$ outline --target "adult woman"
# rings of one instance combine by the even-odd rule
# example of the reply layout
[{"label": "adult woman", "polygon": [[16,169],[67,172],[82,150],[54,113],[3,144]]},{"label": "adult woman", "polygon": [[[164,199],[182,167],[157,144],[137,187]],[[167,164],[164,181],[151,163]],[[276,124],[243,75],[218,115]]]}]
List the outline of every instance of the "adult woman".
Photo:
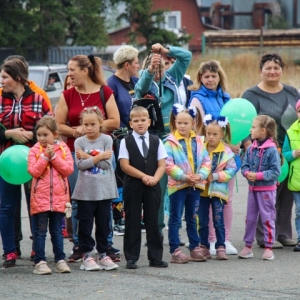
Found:
[{"label": "adult woman", "polygon": [[[114,62],[117,68],[116,72],[107,81],[108,86],[113,90],[120,116],[120,125],[122,129],[128,127],[129,121],[129,116],[133,99],[135,95],[134,87],[138,79],[136,76],[140,67],[138,57],[138,50],[132,46],[124,45],[117,49],[113,57]],[[113,201],[113,206],[119,209],[113,209],[114,231],[116,235],[124,235],[124,229],[122,217],[123,206],[122,203],[122,196]],[[122,195],[123,181],[124,174],[120,167],[120,166],[117,160],[115,175],[116,174],[117,185],[119,190],[119,194]],[[128,130],[120,130],[119,139],[120,141]],[[109,245],[112,246],[112,232],[109,238]]]},{"label": "adult woman", "polygon": [[[30,147],[36,143],[34,129],[37,122],[44,115],[51,111],[42,96],[32,91],[28,85],[28,69],[26,64],[20,59],[11,59],[3,64],[1,68],[1,83],[3,90],[0,99],[0,121],[1,125],[0,132],[0,153],[12,146],[18,144],[23,144]],[[14,239],[14,221],[17,204],[21,201],[21,185],[13,185],[7,182],[0,176],[0,197],[1,201],[0,210],[0,229],[5,257],[3,265],[6,268],[15,266],[16,258],[16,249]],[[29,185],[25,183],[25,193],[28,204],[30,195],[29,189]]]},{"label": "adult woman", "polygon": [[[218,117],[224,104],[230,100],[230,96],[227,92],[227,77],[219,62],[214,60],[201,63],[197,72],[197,76],[194,85],[190,86],[191,94],[190,105],[198,107],[203,117],[206,114],[210,114],[214,117]],[[224,208],[225,238],[226,254],[237,254],[237,250],[231,243],[231,232],[233,217],[233,209],[232,202],[235,178],[232,178],[229,183],[229,196],[228,201]],[[215,254],[215,244],[216,238],[214,229],[210,218],[209,240],[211,244],[210,247],[211,254]],[[232,145],[228,145],[235,154],[239,155],[239,146]]]},{"label": "adult woman", "polygon": [[[150,59],[142,72],[139,80],[135,86],[136,96],[137,99],[141,98],[150,91],[156,95],[161,96],[160,99],[162,106],[162,111],[165,133],[169,133],[169,124],[170,112],[174,103],[184,104],[181,98],[178,88],[190,63],[192,56],[191,52],[182,48],[174,47],[165,48],[160,44],[158,43],[153,45],[151,49],[152,55]],[[165,197],[168,178],[166,172],[160,180],[161,192],[161,200],[158,219],[160,232],[162,233],[162,229],[165,227],[164,220],[164,195]],[[176,60],[172,66],[166,71],[164,69],[164,61],[162,56],[167,56],[174,57]]]},{"label": "adult woman", "polygon": [[125,45],[120,47],[114,54],[113,59],[117,67],[115,74],[108,78],[107,83],[109,87],[113,90],[117,105],[119,110],[120,116],[120,127],[126,127],[128,126],[130,110],[131,109],[132,99],[135,96],[134,87],[138,79],[136,76],[140,67],[138,59],[138,50],[134,47]]},{"label": "adult woman", "polygon": [[[282,148],[286,131],[297,118],[295,109],[297,100],[300,98],[298,91],[293,87],[284,84],[280,82],[283,73],[284,63],[280,55],[273,53],[268,53],[262,56],[259,67],[261,80],[257,85],[245,91],[242,97],[251,102],[255,107],[258,114],[265,114],[275,119],[277,126],[277,139],[280,148]],[[292,238],[292,228],[291,223],[293,200],[292,192],[287,189],[287,179],[277,187],[276,210],[276,238],[277,242],[273,245],[273,248],[282,248],[282,245],[287,246],[293,246],[297,244]],[[263,234],[261,222],[258,222],[256,237],[258,245],[264,247],[263,242]]]},{"label": "adult woman", "polygon": [[[101,59],[92,55],[87,56],[83,55],[76,55],[69,61],[68,66],[70,76],[73,87],[63,92],[59,100],[57,111],[55,116],[59,131],[63,136],[67,137],[67,143],[72,153],[74,159],[75,156],[74,142],[76,138],[84,135],[84,131],[79,121],[79,116],[81,112],[85,107],[98,106],[102,113],[105,119],[102,126],[108,131],[113,130],[118,128],[120,123],[120,119],[114,96],[111,89],[105,85],[105,81],[101,66]],[[72,213],[73,235],[73,241],[74,245],[73,252],[69,259],[70,262],[81,261],[82,255],[79,245],[78,237],[77,233],[78,223],[75,217],[77,213],[77,202],[72,199]],[[70,189],[72,195],[78,174],[77,166],[74,163],[74,173],[69,177]],[[103,85],[104,100],[100,98],[100,89]],[[102,100],[104,101],[106,107],[103,107]]]}]

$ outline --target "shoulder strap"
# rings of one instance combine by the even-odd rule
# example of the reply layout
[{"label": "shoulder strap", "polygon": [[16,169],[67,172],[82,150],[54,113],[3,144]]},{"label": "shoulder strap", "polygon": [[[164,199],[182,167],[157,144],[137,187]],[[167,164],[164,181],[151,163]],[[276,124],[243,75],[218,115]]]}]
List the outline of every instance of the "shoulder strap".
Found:
[{"label": "shoulder strap", "polygon": [[104,93],[104,91],[103,84],[100,89],[100,98],[102,102],[103,108],[106,116],[107,118],[106,107],[106,103]]}]

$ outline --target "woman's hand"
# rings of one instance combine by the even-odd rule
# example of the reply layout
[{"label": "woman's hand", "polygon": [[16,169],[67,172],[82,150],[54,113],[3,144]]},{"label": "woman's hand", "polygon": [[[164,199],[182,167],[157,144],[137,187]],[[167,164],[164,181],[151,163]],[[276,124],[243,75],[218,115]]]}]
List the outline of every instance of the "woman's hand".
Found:
[{"label": "woman's hand", "polygon": [[170,50],[162,46],[161,44],[157,43],[153,45],[152,44],[151,52],[154,53],[162,53],[160,54],[169,53],[170,51]]},{"label": "woman's hand", "polygon": [[14,142],[20,144],[24,144],[29,141],[29,136],[26,131],[22,128],[14,128],[16,129],[11,129],[6,131],[6,136],[9,138],[13,139]]},{"label": "woman's hand", "polygon": [[236,144],[238,145],[228,144],[227,144],[228,146],[234,154],[239,155],[240,151],[240,143]]},{"label": "woman's hand", "polygon": [[76,138],[83,136],[85,133],[83,126],[79,126],[75,127],[71,127],[74,129],[73,137]]},{"label": "woman's hand", "polygon": [[152,59],[151,57],[151,62],[148,68],[149,73],[152,74],[156,71],[158,67],[161,62],[161,55],[159,54],[153,54]]}]

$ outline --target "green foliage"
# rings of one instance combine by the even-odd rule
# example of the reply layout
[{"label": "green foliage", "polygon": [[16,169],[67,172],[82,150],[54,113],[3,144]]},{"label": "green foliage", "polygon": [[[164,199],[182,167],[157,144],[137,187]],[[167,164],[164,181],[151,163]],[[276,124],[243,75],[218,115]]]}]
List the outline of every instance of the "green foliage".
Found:
[{"label": "green foliage", "polygon": [[268,22],[268,29],[288,29],[288,25],[284,17],[282,16],[270,16]]},{"label": "green foliage", "polygon": [[130,25],[131,23],[131,31],[129,35],[130,42],[135,45],[146,45],[149,50],[154,43],[168,44],[180,46],[188,42],[191,38],[191,36],[184,33],[183,32],[179,38],[175,33],[165,29],[161,27],[165,21],[165,13],[169,10],[156,10],[152,11],[152,0],[112,0],[112,4],[117,4],[120,2],[126,2],[126,8],[124,12],[118,16],[118,19],[123,19],[127,20]]}]

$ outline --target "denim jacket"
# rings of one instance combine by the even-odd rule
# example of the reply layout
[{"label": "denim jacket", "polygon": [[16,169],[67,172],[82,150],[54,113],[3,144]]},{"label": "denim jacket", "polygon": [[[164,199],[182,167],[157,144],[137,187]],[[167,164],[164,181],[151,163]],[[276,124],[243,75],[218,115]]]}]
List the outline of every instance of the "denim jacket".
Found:
[{"label": "denim jacket", "polygon": [[256,172],[256,179],[254,182],[248,181],[250,190],[259,191],[276,190],[277,180],[280,174],[281,163],[280,160],[280,156],[275,143],[271,139],[267,139],[262,145],[259,145],[258,141],[254,140],[253,144],[247,149],[243,162],[241,169],[242,174],[245,178],[249,172]]}]

